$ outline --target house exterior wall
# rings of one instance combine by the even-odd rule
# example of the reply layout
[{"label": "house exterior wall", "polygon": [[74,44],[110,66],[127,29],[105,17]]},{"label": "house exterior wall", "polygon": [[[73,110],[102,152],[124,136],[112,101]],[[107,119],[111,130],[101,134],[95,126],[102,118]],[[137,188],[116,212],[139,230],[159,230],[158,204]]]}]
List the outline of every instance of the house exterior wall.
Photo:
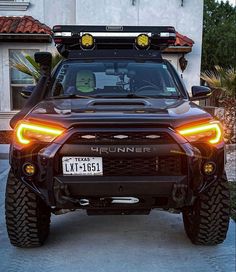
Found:
[{"label": "house exterior wall", "polygon": [[[25,11],[0,11],[0,15],[5,16],[16,16],[29,15],[50,26],[57,24],[67,24],[122,25],[170,25],[175,27],[178,32],[194,40],[193,51],[185,56],[188,61],[188,65],[183,75],[183,79],[189,92],[192,85],[198,85],[200,81],[201,50],[202,40],[203,10],[203,0],[184,0],[181,7],[182,0],[111,0],[52,0],[48,1],[44,0],[30,0],[30,7]],[[12,115],[11,108],[10,85],[9,62],[9,49],[37,49],[55,51],[54,44],[33,44],[11,43],[0,43],[0,129],[4,129],[8,123],[8,119],[7,115]],[[179,73],[181,73],[178,61],[181,55],[165,54],[163,57],[169,59],[176,68]]]}]

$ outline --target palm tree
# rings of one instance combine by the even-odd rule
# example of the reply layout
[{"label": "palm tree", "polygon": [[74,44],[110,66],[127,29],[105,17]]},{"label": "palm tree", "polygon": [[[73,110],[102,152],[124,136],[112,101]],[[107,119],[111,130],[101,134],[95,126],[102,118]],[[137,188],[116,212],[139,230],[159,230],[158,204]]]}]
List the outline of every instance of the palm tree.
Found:
[{"label": "palm tree", "polygon": [[201,74],[201,79],[205,81],[207,84],[213,91],[211,102],[214,106],[223,107],[225,110],[224,118],[221,120],[224,126],[225,130],[225,138],[228,143],[236,142],[235,124],[236,120],[235,108],[236,106],[236,98],[235,100],[236,92],[236,72],[235,68],[225,69],[219,66],[215,66],[215,71],[207,71]]},{"label": "palm tree", "polygon": [[[36,82],[39,80],[40,76],[39,67],[38,63],[36,63],[33,57],[29,55],[25,54],[21,54],[23,55],[16,55],[10,60],[11,66],[11,67],[16,69],[21,72],[28,75],[32,76]],[[57,54],[53,54],[52,57],[52,68],[54,68],[62,59],[61,55]]]},{"label": "palm tree", "polygon": [[212,88],[215,93],[216,99],[220,99],[226,97],[234,97],[235,99],[236,89],[236,72],[235,68],[233,68],[225,69],[219,66],[215,66],[215,70],[213,71],[207,71],[201,74],[201,78],[208,84],[208,86]]}]

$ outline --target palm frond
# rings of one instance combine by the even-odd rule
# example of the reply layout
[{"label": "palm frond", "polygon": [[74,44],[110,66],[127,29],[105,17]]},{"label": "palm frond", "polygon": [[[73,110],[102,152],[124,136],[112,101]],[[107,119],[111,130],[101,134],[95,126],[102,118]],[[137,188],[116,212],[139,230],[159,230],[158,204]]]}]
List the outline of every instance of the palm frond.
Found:
[{"label": "palm frond", "polygon": [[52,55],[52,68],[53,68],[63,59],[61,55],[57,53],[56,53]]},{"label": "palm frond", "polygon": [[[40,76],[40,69],[39,64],[35,62],[34,58],[29,55],[23,53],[22,55],[15,54],[11,60],[10,59],[10,64],[12,68],[16,69],[21,72],[26,74],[32,76],[36,82],[39,80]],[[52,57],[52,68],[54,68],[62,59],[61,55],[57,54],[53,54]]]},{"label": "palm frond", "polygon": [[32,61],[32,57],[28,55],[23,55],[23,56],[15,54],[13,57],[10,61],[11,67],[16,69],[21,72],[31,76],[36,80],[37,82],[40,76],[39,71],[39,67],[35,66],[34,65]]},{"label": "palm frond", "polygon": [[29,55],[25,55],[25,57],[30,64],[35,68],[35,70],[39,71],[39,64],[35,62],[34,58]]},{"label": "palm frond", "polygon": [[202,73],[201,74],[201,79],[205,81],[209,87],[213,89],[214,90],[218,89],[217,90],[221,92],[221,96],[225,95],[228,96],[235,96],[236,90],[236,70],[233,68],[225,69],[219,66],[215,66],[215,70],[213,71],[206,71]]}]

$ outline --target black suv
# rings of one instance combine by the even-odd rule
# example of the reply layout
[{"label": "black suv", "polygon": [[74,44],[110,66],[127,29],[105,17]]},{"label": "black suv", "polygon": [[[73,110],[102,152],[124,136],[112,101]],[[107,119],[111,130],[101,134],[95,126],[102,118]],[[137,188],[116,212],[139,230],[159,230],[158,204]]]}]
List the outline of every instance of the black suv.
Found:
[{"label": "black suv", "polygon": [[225,147],[220,123],[200,107],[191,101],[204,99],[211,94],[210,89],[199,86],[192,86],[192,97],[190,98],[176,71],[168,61],[162,59],[161,51],[175,42],[175,29],[171,27],[116,27],[94,26],[54,26],[54,40],[63,59],[51,73],[52,57],[50,53],[35,53],[35,61],[39,64],[41,77],[34,89],[26,89],[22,94],[29,97],[25,106],[11,121],[11,125],[14,129],[14,137],[10,150],[10,162],[11,166],[6,189],[6,223],[10,240],[13,245],[21,247],[41,246],[48,237],[51,213],[60,214],[78,209],[85,209],[88,215],[133,214],[148,214],[153,208],[160,208],[168,211],[182,213],[186,233],[194,244],[214,245],[224,241],[228,229],[230,208],[228,184],[224,168],[225,164]]}]

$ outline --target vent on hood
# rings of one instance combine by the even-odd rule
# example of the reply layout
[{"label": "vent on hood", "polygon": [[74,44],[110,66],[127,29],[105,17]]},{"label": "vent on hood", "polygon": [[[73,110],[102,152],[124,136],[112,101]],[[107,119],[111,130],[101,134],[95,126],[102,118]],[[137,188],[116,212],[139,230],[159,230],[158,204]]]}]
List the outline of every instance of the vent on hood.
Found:
[{"label": "vent on hood", "polygon": [[146,103],[141,101],[132,101],[134,102],[130,101],[105,101],[107,102],[103,101],[99,102],[100,101],[96,101],[89,105],[96,106],[146,106]]}]

